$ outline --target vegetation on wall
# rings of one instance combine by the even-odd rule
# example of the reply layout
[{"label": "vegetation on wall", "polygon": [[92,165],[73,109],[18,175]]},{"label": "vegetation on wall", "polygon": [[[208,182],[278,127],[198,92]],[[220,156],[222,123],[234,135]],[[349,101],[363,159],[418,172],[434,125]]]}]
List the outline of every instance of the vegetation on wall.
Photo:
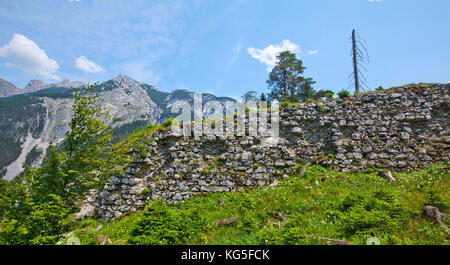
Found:
[{"label": "vegetation on wall", "polygon": [[[317,166],[309,167],[302,176],[299,171],[275,187],[209,195],[193,198],[185,203],[169,206],[159,201],[150,201],[143,212],[133,214],[107,224],[98,232],[93,231],[100,223],[96,220],[88,220],[81,224],[75,233],[81,240],[81,244],[100,244],[95,238],[100,235],[107,235],[114,244],[306,244],[335,244],[340,241],[350,244],[365,245],[368,238],[378,237],[382,244],[448,244],[447,232],[431,220],[422,215],[422,210],[425,205],[439,205],[441,211],[448,214],[444,221],[448,226],[450,222],[449,216],[450,179],[445,166],[435,165],[414,172],[394,173],[397,183],[391,183],[379,177],[376,171],[363,173],[342,173]],[[230,219],[235,216],[237,221],[222,225],[218,225],[217,221]]]},{"label": "vegetation on wall", "polygon": [[123,173],[123,166],[130,161],[127,153],[129,147],[123,141],[113,145],[111,132],[103,121],[108,112],[97,105],[97,97],[91,93],[93,86],[81,91],[76,91],[70,128],[63,143],[64,150],[60,151],[54,146],[50,147],[49,155],[45,159],[42,167],[37,168],[27,166],[24,176],[19,176],[10,182],[0,180],[0,244],[54,244],[59,240],[63,233],[68,231],[73,225],[73,218],[70,216],[78,210],[77,203],[86,197],[90,189],[99,189],[114,175]]}]

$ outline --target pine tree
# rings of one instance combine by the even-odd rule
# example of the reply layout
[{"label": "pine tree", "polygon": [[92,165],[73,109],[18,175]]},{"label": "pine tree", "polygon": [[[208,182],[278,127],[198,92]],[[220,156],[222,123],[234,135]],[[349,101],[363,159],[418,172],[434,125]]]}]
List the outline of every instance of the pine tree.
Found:
[{"label": "pine tree", "polygon": [[252,90],[247,92],[241,97],[244,102],[244,103],[253,102],[257,101],[257,92]]},{"label": "pine tree", "polygon": [[260,102],[267,102],[267,95],[266,97],[265,93],[261,93],[260,98]]},{"label": "pine tree", "polygon": [[283,51],[277,57],[277,63],[271,72],[267,81],[269,88],[271,91],[269,95],[270,99],[275,99],[281,102],[287,101],[292,102],[306,101],[309,98],[313,98],[314,94],[314,90],[311,85],[315,83],[311,78],[306,78],[302,76],[305,69],[301,60],[296,58],[296,55],[288,51]]}]

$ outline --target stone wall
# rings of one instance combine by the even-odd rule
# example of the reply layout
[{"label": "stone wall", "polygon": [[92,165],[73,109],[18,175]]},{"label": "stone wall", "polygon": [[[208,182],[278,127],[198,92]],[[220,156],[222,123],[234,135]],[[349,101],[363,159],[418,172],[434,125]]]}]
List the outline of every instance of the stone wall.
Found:
[{"label": "stone wall", "polygon": [[105,220],[138,210],[146,200],[163,198],[168,204],[185,200],[202,192],[226,192],[272,184],[277,179],[289,175],[296,164],[312,164],[317,163],[331,167],[341,171],[359,171],[375,167],[402,170],[418,167],[430,163],[448,163],[450,155],[449,102],[449,84],[428,84],[426,85],[412,85],[348,98],[286,106],[280,110],[280,140],[276,146],[266,147],[261,145],[261,141],[268,141],[266,137],[252,137],[248,136],[235,138],[215,137],[203,137],[196,139],[176,136],[169,131],[156,133],[149,149],[149,157],[140,157],[136,151],[133,155],[134,161],[128,166],[126,175],[113,178],[97,196],[94,210]]}]

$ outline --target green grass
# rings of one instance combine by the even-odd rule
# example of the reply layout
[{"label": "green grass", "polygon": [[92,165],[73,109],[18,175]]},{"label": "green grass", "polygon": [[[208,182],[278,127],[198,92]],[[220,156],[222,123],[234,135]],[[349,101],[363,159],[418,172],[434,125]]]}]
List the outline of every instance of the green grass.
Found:
[{"label": "green grass", "polygon": [[[309,167],[304,176],[292,176],[273,188],[263,188],[223,194],[210,194],[193,198],[185,203],[171,206],[152,201],[145,211],[133,214],[110,223],[105,223],[99,232],[94,233],[93,229],[101,223],[97,220],[88,220],[82,223],[75,233],[81,240],[82,244],[98,244],[94,237],[102,234],[108,236],[114,244],[260,244],[327,244],[318,237],[348,240],[353,244],[365,244],[369,237],[378,237],[382,244],[405,244],[448,245],[447,232],[431,221],[422,216],[423,205],[437,206],[446,215],[444,222],[449,227],[450,195],[450,178],[446,166],[435,165],[413,172],[393,173],[398,183],[390,183],[377,176],[377,172],[363,173],[341,173],[318,166]],[[279,222],[273,215],[274,210],[289,218],[280,228],[262,224],[268,221]],[[238,217],[238,224],[216,228],[214,222],[231,217]],[[223,200],[224,204],[218,204],[218,200]]]}]

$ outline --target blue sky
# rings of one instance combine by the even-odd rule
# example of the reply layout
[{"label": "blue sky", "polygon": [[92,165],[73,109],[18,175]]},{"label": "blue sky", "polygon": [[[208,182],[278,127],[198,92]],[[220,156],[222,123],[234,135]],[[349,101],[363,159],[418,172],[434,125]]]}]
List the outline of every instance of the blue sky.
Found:
[{"label": "blue sky", "polygon": [[87,81],[104,81],[120,74],[126,74],[140,81],[155,85],[164,91],[183,89],[200,92],[211,92],[218,95],[238,97],[248,90],[267,92],[266,81],[272,55],[280,49],[290,49],[296,52],[307,68],[305,75],[317,81],[314,88],[338,91],[349,86],[348,76],[352,71],[349,36],[354,27],[365,40],[370,57],[366,75],[369,87],[374,88],[380,85],[387,87],[416,82],[435,82],[446,83],[450,81],[450,0],[417,1],[413,0],[278,0],[175,0],[171,1],[67,0],[0,0],[0,77],[24,88],[29,79],[41,79],[48,83],[63,79]]}]

